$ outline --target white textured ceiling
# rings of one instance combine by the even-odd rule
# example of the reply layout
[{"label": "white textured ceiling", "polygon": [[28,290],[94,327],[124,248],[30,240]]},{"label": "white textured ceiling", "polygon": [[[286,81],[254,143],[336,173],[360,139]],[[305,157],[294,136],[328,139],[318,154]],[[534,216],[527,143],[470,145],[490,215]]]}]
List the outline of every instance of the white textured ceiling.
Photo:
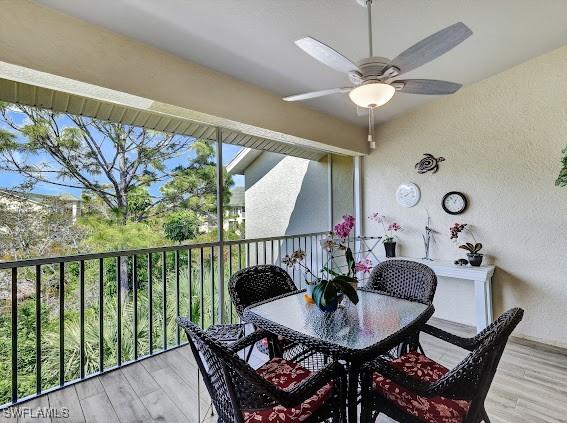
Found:
[{"label": "white textured ceiling", "polygon": [[[356,61],[368,55],[368,47],[365,10],[352,0],[98,0],[36,0],[37,2],[101,26],[272,91],[282,96],[308,91],[348,85],[347,77],[318,63],[296,47],[292,41],[307,35],[315,37]],[[464,21],[473,31],[474,35],[455,49],[435,61],[409,73],[403,77],[442,79],[469,84],[483,79],[567,43],[567,0],[374,0],[374,55],[391,58],[421,39],[455,22]],[[364,126],[366,118],[357,116],[347,96],[339,94],[306,102],[311,107]],[[436,98],[399,93],[378,112],[378,120],[384,121]]]}]

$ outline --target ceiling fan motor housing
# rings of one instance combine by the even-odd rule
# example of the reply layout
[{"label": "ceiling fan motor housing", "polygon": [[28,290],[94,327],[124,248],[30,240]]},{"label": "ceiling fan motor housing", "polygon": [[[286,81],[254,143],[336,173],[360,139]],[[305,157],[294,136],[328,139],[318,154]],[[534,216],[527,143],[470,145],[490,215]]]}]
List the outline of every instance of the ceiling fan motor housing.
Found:
[{"label": "ceiling fan motor housing", "polygon": [[358,66],[361,72],[355,71],[351,71],[349,74],[350,80],[356,85],[372,82],[380,82],[387,78],[395,76],[399,71],[394,67],[388,67],[390,60],[386,58],[377,56],[373,56],[364,59],[357,63]]}]

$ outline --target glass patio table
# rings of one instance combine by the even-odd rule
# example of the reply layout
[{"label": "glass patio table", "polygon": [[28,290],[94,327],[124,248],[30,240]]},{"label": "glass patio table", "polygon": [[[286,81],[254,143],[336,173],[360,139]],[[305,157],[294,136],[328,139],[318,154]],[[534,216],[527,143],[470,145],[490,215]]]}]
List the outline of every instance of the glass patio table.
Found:
[{"label": "glass patio table", "polygon": [[334,313],[322,312],[316,305],[306,303],[304,299],[304,290],[283,295],[248,307],[244,312],[245,320],[284,338],[300,343],[314,350],[330,356],[334,359],[344,360],[347,364],[349,377],[348,388],[348,413],[350,422],[357,422],[358,383],[360,366],[366,362],[388,352],[405,340],[430,318],[434,311],[433,306],[401,299],[363,288],[358,288],[359,303],[355,305],[345,298]]}]

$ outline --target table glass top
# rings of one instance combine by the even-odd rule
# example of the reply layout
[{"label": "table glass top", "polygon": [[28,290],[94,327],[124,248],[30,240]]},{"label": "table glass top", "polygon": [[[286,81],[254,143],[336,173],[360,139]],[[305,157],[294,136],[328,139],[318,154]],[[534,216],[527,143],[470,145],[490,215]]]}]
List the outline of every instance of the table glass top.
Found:
[{"label": "table glass top", "polygon": [[316,305],[306,303],[302,292],[256,306],[250,307],[248,311],[260,317],[291,329],[302,334],[352,349],[362,349],[376,344],[411,323],[427,309],[426,305],[366,291],[358,290],[359,302],[356,306],[345,298],[334,313],[321,312]]}]

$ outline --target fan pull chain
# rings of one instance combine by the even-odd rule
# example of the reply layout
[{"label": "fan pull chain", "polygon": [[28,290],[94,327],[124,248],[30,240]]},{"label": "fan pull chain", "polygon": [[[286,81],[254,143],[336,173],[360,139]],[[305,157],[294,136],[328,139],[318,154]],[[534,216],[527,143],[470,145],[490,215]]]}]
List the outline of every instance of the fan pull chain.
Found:
[{"label": "fan pull chain", "polygon": [[376,108],[372,106],[370,107],[369,108],[369,121],[368,125],[369,127],[368,140],[371,149],[375,149],[376,148],[376,144],[374,140],[374,108]]}]

